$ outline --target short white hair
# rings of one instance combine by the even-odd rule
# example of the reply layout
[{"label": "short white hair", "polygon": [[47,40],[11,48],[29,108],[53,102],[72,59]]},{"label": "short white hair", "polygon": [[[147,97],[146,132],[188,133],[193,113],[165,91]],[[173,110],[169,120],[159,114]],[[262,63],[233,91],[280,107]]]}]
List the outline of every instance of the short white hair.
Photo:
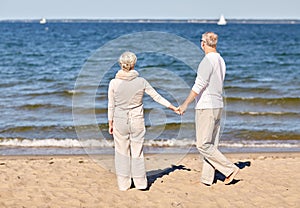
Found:
[{"label": "short white hair", "polygon": [[137,61],[137,58],[135,54],[129,51],[124,52],[120,57],[119,60],[119,64],[122,70],[127,71],[129,71],[134,68],[135,65]]}]

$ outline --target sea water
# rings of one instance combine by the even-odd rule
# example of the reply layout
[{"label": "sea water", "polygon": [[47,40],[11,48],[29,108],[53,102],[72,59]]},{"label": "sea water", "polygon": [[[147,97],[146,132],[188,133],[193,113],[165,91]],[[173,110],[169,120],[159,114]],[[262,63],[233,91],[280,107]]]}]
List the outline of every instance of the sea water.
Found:
[{"label": "sea water", "polygon": [[[81,113],[82,119],[91,114],[95,114],[97,127],[102,134],[94,134],[88,131],[88,123],[81,128],[87,127],[86,138],[79,138],[73,118],[73,99],[76,94],[75,83],[86,62],[100,48],[120,37],[141,32],[153,31],[176,35],[200,47],[201,34],[207,31],[215,31],[219,36],[218,50],[225,60],[227,67],[224,89],[224,97],[225,105],[223,117],[220,147],[225,151],[243,152],[248,151],[300,151],[300,96],[300,24],[247,24],[238,22],[224,26],[213,24],[202,24],[185,22],[175,23],[166,22],[154,23],[125,22],[55,21],[42,25],[34,21],[18,21],[14,22],[2,21],[0,25],[0,139],[0,154],[82,154],[87,147],[95,153],[113,153],[113,138],[107,132],[107,85],[119,69],[116,58],[113,66],[107,70],[97,86],[86,84],[86,94],[96,88],[95,101],[95,108],[91,108],[84,104]],[[146,129],[145,152],[179,152],[188,149],[195,151],[195,133],[193,104],[191,104],[185,115],[180,116],[154,102],[149,96],[145,96],[144,101]],[[157,53],[137,53],[138,61],[136,69],[160,93],[175,105],[179,105],[187,96],[196,76],[196,70],[188,67],[176,58]],[[148,41],[139,39],[131,45],[144,44]],[[198,64],[203,56],[199,53],[199,57],[193,60]],[[185,54],[186,58],[192,57],[187,50]],[[110,50],[118,50],[117,44]],[[180,83],[174,77],[180,77]],[[102,73],[100,65],[98,73]]]}]

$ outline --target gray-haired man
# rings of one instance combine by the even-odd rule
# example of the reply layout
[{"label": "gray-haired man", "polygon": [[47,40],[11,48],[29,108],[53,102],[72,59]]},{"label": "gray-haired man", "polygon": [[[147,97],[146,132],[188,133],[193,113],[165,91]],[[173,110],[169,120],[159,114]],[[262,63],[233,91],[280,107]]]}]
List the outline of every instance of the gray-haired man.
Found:
[{"label": "gray-haired man", "polygon": [[226,68],[225,62],[216,49],[218,38],[217,34],[211,32],[207,32],[202,35],[201,43],[201,47],[205,53],[205,56],[199,65],[195,83],[189,95],[179,109],[181,114],[183,114],[191,102],[196,99],[195,113],[197,148],[204,158],[202,171],[201,182],[207,185],[211,185],[213,183],[216,169],[226,176],[225,183],[229,184],[234,178],[239,171],[239,168],[226,158],[218,149],[220,126],[220,122],[223,106],[224,106],[222,94]]}]

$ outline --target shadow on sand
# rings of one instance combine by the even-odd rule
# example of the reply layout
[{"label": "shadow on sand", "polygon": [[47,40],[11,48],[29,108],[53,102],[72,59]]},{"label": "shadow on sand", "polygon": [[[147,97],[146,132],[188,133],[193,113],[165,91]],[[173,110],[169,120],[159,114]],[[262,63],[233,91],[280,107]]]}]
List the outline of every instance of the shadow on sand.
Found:
[{"label": "shadow on sand", "polygon": [[145,174],[147,174],[148,184],[148,189],[146,190],[149,190],[151,186],[158,178],[162,178],[163,176],[168,175],[172,172],[176,171],[177,170],[191,171],[191,169],[184,167],[186,166],[181,165],[175,166],[177,165],[171,165],[173,166],[163,169],[163,170],[161,169],[149,171]]},{"label": "shadow on sand", "polygon": [[[184,167],[186,166],[180,165],[171,165],[173,166],[164,169],[152,170],[147,172],[148,186],[148,188],[143,191],[145,191],[149,190],[154,182],[159,178],[162,178],[163,176],[168,175],[173,172],[177,170],[191,171],[191,169]],[[218,180],[223,182],[224,181],[226,177],[223,174],[216,170],[215,175],[214,183],[217,183]],[[244,169],[245,167],[249,167],[251,166],[251,162],[250,161],[242,162],[240,161],[234,164],[240,169]],[[241,180],[237,180],[235,179],[229,184],[226,185],[230,185],[238,183]]]},{"label": "shadow on sand", "polygon": [[[213,183],[217,183],[218,179],[219,180],[223,182],[224,181],[226,177],[223,174],[216,170],[215,174],[215,178]],[[251,166],[251,162],[249,161],[244,162],[238,161],[240,162],[236,162],[235,165],[240,169],[244,169],[245,167],[249,167]],[[238,183],[240,181],[242,180],[240,180],[235,179],[230,183],[226,185],[232,185]]]}]

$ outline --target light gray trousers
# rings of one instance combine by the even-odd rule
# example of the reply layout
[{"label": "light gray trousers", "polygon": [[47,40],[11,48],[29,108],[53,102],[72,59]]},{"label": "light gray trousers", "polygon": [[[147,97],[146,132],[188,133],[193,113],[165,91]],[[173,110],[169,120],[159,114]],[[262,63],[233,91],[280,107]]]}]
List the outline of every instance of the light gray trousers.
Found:
[{"label": "light gray trousers", "polygon": [[211,185],[213,183],[215,174],[215,170],[219,171],[227,177],[235,170],[235,165],[224,156],[218,149],[219,140],[220,132],[220,121],[222,113],[222,108],[217,109],[197,109],[195,117],[196,129],[196,140],[197,138],[196,144],[197,148],[203,157],[203,166],[202,171],[201,182],[207,184]]},{"label": "light gray trousers", "polygon": [[131,185],[131,177],[133,180],[134,184],[137,189],[147,189],[147,182],[143,151],[143,146],[145,131],[144,118],[114,118],[113,127],[113,132],[115,148],[115,165],[118,184],[120,190],[128,190]]}]

